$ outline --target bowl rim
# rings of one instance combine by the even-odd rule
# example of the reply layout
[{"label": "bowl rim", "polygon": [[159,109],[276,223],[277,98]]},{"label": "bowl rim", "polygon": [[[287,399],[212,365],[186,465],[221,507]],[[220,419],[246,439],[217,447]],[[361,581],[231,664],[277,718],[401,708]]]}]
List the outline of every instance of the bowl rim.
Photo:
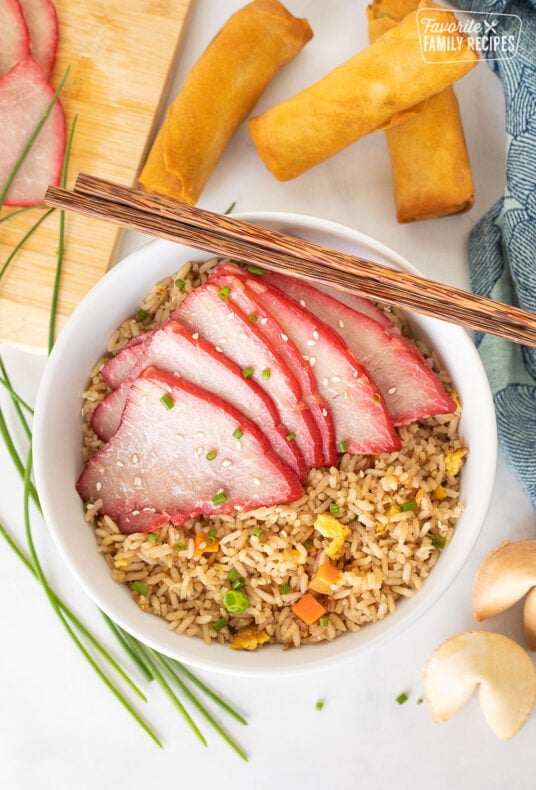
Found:
[{"label": "bowl rim", "polygon": [[[303,646],[297,651],[283,651],[281,645],[271,645],[253,653],[230,650],[228,646],[207,645],[200,639],[182,638],[167,629],[161,617],[150,618],[136,606],[125,585],[114,583],[105,561],[100,559],[112,585],[124,592],[127,604],[119,611],[115,604],[117,597],[111,588],[103,590],[91,575],[91,562],[85,565],[66,538],[62,518],[62,507],[54,493],[57,477],[50,470],[48,446],[51,435],[50,411],[57,396],[57,381],[62,372],[63,360],[73,354],[73,339],[82,326],[91,327],[92,312],[102,296],[128,283],[128,272],[141,271],[146,257],[176,251],[176,257],[210,259],[213,255],[155,238],[125,257],[106,273],[83,298],[66,323],[45,366],[37,396],[34,423],[34,473],[45,522],[59,552],[70,571],[93,602],[125,630],[160,652],[199,669],[225,674],[255,677],[272,675],[285,676],[328,668],[357,659],[366,651],[378,646],[404,631],[437,602],[455,580],[471,553],[482,528],[492,495],[497,457],[497,436],[494,406],[487,378],[478,353],[469,335],[464,329],[435,319],[419,318],[419,334],[426,337],[434,327],[444,333],[463,350],[470,366],[472,387],[477,387],[482,401],[479,405],[479,429],[486,436],[486,448],[480,459],[478,496],[458,519],[465,519],[469,509],[470,520],[459,540],[456,555],[452,554],[440,576],[441,563],[448,555],[441,558],[418,596],[400,602],[395,613],[359,632],[366,635],[355,643],[351,633],[330,642]],[[236,218],[291,233],[297,231],[314,240],[317,235],[327,237],[322,243],[337,247],[365,247],[375,259],[416,274],[421,274],[418,269],[389,247],[367,235],[339,223],[305,214],[286,212],[249,211],[233,214]],[[457,528],[448,550],[453,550],[458,533]],[[161,624],[162,633],[153,627],[152,620]],[[86,369],[86,379],[98,353]],[[160,274],[153,279],[153,284],[167,275]],[[149,290],[140,285],[142,297]],[[168,275],[177,270],[171,265]],[[115,326],[123,319],[118,315]],[[470,452],[467,466],[472,463]],[[145,272],[136,279],[147,277]],[[198,643],[194,650],[191,643]]]}]

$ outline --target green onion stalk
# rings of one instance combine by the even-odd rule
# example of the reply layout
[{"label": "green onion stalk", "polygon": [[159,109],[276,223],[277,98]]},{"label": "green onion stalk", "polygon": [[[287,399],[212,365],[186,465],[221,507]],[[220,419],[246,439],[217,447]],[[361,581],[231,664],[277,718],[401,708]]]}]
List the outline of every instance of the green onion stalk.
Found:
[{"label": "green onion stalk", "polygon": [[[101,680],[122,706],[157,746],[163,747],[161,739],[131,701],[129,694],[144,703],[148,699],[138,685],[96,636],[90,631],[50,584],[39,558],[33,538],[32,511],[42,514],[37,492],[32,479],[32,437],[30,420],[33,414],[32,408],[14,389],[3,361],[0,356],[0,385],[6,390],[15,414],[25,435],[28,446],[24,462],[11,434],[3,412],[0,407],[0,435],[23,484],[23,520],[28,554],[19,544],[4,524],[0,523],[0,536],[42,588],[53,610],[69,637]],[[200,742],[206,746],[206,739],[177,693],[201,716],[241,759],[247,761],[247,755],[221,725],[199,697],[194,692],[194,688],[240,724],[247,725],[247,721],[231,706],[181,663],[162,655],[134,638],[101,612],[109,629],[132,663],[146,682],[156,681]],[[48,352],[53,348],[64,252],[65,212],[61,210],[58,231],[57,259],[50,312],[48,339]],[[52,99],[21,153],[14,167],[0,192],[0,207],[21,166],[48,117],[69,75],[67,68]],[[51,209],[42,214],[23,236],[0,268],[0,280],[26,242],[55,209]],[[61,178],[62,187],[67,184],[68,166],[76,123],[75,116],[67,140]],[[11,212],[1,218],[1,222],[37,207],[29,207]]]}]

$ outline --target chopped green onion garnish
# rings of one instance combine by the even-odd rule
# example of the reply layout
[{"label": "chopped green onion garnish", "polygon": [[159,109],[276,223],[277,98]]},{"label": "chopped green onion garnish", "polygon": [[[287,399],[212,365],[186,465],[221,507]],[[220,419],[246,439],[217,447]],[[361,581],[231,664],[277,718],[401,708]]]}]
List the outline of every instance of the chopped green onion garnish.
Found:
[{"label": "chopped green onion garnish", "polygon": [[250,323],[254,323],[258,320],[258,316],[256,313],[252,313],[248,315],[248,320]]},{"label": "chopped green onion garnish", "polygon": [[223,605],[226,610],[232,613],[239,614],[245,611],[249,605],[249,598],[242,590],[230,590],[225,593],[223,600]]},{"label": "chopped green onion garnish", "polygon": [[243,369],[242,370],[242,374],[245,378],[249,378],[253,375],[254,371],[255,370],[251,367],[247,367]]},{"label": "chopped green onion garnish", "polygon": [[183,279],[179,278],[177,279],[176,279],[174,283],[175,287],[179,289],[181,291],[183,290],[185,286],[185,282]]},{"label": "chopped green onion garnish", "polygon": [[257,537],[261,537],[263,533],[263,529],[262,529],[258,527],[254,527],[252,530],[252,534]]},{"label": "chopped green onion garnish", "polygon": [[323,700],[318,700],[315,706],[316,710],[320,711],[323,709],[324,705],[325,704]]},{"label": "chopped green onion garnish", "polygon": [[253,265],[249,265],[248,267],[247,265],[247,272],[252,274],[261,275],[264,273],[264,269],[258,266]]},{"label": "chopped green onion garnish", "polygon": [[230,582],[232,582],[239,578],[239,574],[237,570],[233,568],[228,571],[227,578]]},{"label": "chopped green onion garnish", "polygon": [[231,292],[231,288],[228,286],[223,286],[218,292],[218,296],[223,299],[225,299],[229,296]]},{"label": "chopped green onion garnish", "polygon": [[402,693],[396,698],[396,702],[400,705],[404,704],[408,699],[408,695],[406,693]]},{"label": "chopped green onion garnish", "polygon": [[210,530],[206,538],[206,543],[209,545],[215,545],[213,544],[217,542],[217,534],[216,530]]},{"label": "chopped green onion garnish", "polygon": [[379,392],[375,392],[374,394],[373,392],[372,398],[375,402],[379,402],[382,400],[381,395]]},{"label": "chopped green onion garnish", "polygon": [[296,435],[295,432],[291,432],[286,435],[286,437],[287,441],[291,441],[294,440]]},{"label": "chopped green onion garnish", "polygon": [[433,534],[431,537],[431,541],[434,548],[441,550],[445,549],[446,543],[446,538],[440,535]]},{"label": "chopped green onion garnish", "polygon": [[131,583],[131,589],[141,595],[146,596],[148,592],[148,587],[140,582],[139,581],[135,581]]},{"label": "chopped green onion garnish", "polygon": [[146,310],[140,309],[136,314],[136,319],[139,321],[144,321],[148,316],[148,314]]},{"label": "chopped green onion garnish", "polygon": [[327,627],[329,624],[329,620],[328,616],[324,616],[321,616],[319,620],[319,623],[321,627]]},{"label": "chopped green onion garnish", "polygon": [[261,377],[265,380],[267,380],[269,379],[271,375],[271,371],[270,368],[265,368],[267,369],[263,369],[261,373]]},{"label": "chopped green onion garnish", "polygon": [[225,618],[221,618],[219,619],[213,623],[213,626],[214,630],[218,631],[227,626],[228,622]]},{"label": "chopped green onion garnish", "polygon": [[338,448],[340,452],[347,452],[348,448],[348,445],[346,441],[342,441],[338,443]]},{"label": "chopped green onion garnish", "polygon": [[171,394],[167,393],[160,398],[160,401],[164,407],[168,410],[172,409],[175,406],[173,398],[169,395]]},{"label": "chopped green onion garnish", "polygon": [[88,501],[84,502],[84,508],[85,510],[89,510],[92,505],[92,503],[91,501]]},{"label": "chopped green onion garnish", "polygon": [[303,546],[307,549],[305,550],[310,550],[313,546],[313,540],[309,539],[308,539],[303,542]]},{"label": "chopped green onion garnish", "polygon": [[233,437],[238,440],[242,437],[244,432],[239,428],[237,428],[233,433]]},{"label": "chopped green onion garnish", "polygon": [[226,502],[228,498],[225,492],[222,491],[215,495],[211,500],[214,505],[222,504],[222,503]]},{"label": "chopped green onion garnish", "polygon": [[179,541],[174,545],[174,549],[178,551],[182,551],[186,549],[187,548],[187,544],[183,541]]},{"label": "chopped green onion garnish", "polygon": [[226,215],[230,215],[236,206],[236,201],[233,201],[231,204],[224,213]]},{"label": "chopped green onion garnish", "polygon": [[289,583],[285,583],[280,586],[280,591],[282,595],[285,595],[291,592],[292,588],[292,587]]},{"label": "chopped green onion garnish", "polygon": [[329,510],[330,514],[334,514],[338,513],[340,509],[339,506],[335,503],[331,503],[329,506]]},{"label": "chopped green onion garnish", "polygon": [[417,505],[416,501],[409,501],[402,503],[400,506],[402,512],[410,511],[416,509]]},{"label": "chopped green onion garnish", "polygon": [[206,454],[206,458],[209,462],[210,461],[214,460],[217,456],[217,451],[215,450],[211,450]]},{"label": "chopped green onion garnish", "polygon": [[158,533],[149,533],[147,536],[147,540],[152,543],[155,544],[159,541],[159,537]]},{"label": "chopped green onion garnish", "polygon": [[245,584],[245,580],[244,577],[239,577],[233,581],[232,584],[232,589],[234,590],[238,590],[242,588]]}]

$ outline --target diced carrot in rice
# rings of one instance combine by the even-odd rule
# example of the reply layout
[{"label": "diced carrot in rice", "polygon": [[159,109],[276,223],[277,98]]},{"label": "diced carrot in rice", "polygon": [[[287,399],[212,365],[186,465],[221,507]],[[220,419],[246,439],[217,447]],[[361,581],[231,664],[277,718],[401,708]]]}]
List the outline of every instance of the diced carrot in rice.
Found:
[{"label": "diced carrot in rice", "polygon": [[320,565],[309,584],[309,589],[321,594],[329,594],[340,585],[343,577],[341,572],[330,562],[327,561]]},{"label": "diced carrot in rice", "polygon": [[323,607],[311,593],[307,593],[299,599],[297,603],[292,606],[293,613],[306,624],[310,625],[317,621],[321,616],[325,614],[327,610]]},{"label": "diced carrot in rice", "polygon": [[215,539],[211,540],[209,533],[199,532],[195,534],[194,545],[194,557],[198,558],[202,556],[202,554],[216,552],[219,550],[219,542]]}]

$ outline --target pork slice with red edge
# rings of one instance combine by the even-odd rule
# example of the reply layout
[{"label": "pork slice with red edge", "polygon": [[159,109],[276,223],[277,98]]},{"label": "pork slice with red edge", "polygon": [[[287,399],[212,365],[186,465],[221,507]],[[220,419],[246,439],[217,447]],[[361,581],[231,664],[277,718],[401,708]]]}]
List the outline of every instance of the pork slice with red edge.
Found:
[{"label": "pork slice with red edge", "polygon": [[172,314],[172,318],[178,320],[193,333],[198,333],[215,346],[217,351],[224,353],[238,365],[244,377],[250,377],[259,384],[273,400],[278,410],[281,423],[286,426],[288,441],[295,441],[305,460],[306,467],[312,467],[317,457],[320,438],[318,428],[302,397],[301,389],[295,376],[277,349],[271,347],[262,333],[254,323],[249,322],[246,315],[229,301],[227,291],[207,281],[203,286],[195,288],[182,302]]},{"label": "pork slice with red edge", "polygon": [[84,501],[102,501],[100,512],[112,517],[124,533],[152,530],[168,520],[179,526],[191,517],[228,513],[291,502],[302,496],[303,490],[297,477],[279,458],[260,429],[241,412],[222,399],[183,379],[150,366],[132,385],[119,429],[113,438],[91,457],[77,483],[77,490]]},{"label": "pork slice with red edge", "polygon": [[386,405],[395,425],[400,425],[439,414],[451,413],[456,410],[456,404],[445,391],[439,378],[430,368],[416,347],[398,331],[389,331],[371,318],[354,310],[313,286],[293,278],[269,274],[266,281],[276,284],[295,300],[318,316],[341,336],[358,357],[384,397]]},{"label": "pork slice with red edge", "polygon": [[334,423],[329,410],[319,393],[316,379],[310,365],[303,358],[295,343],[286,334],[280,322],[255,298],[255,294],[247,286],[244,271],[234,264],[223,263],[216,268],[209,279],[221,287],[230,287],[229,300],[247,315],[249,321],[255,323],[273,348],[277,348],[297,378],[301,387],[303,399],[307,405],[318,427],[320,440],[314,466],[331,465],[336,464],[337,454]]},{"label": "pork slice with red edge", "polygon": [[[23,149],[44,113],[55,92],[48,83],[40,66],[30,56],[21,61],[0,79],[0,192],[6,183]],[[65,124],[63,110],[58,99],[51,110],[50,114],[31,148],[8,191],[5,201],[5,205],[28,206],[42,203],[46,188],[51,184],[57,185],[60,179],[65,147]]]},{"label": "pork slice with red edge", "polygon": [[394,451],[400,449],[400,442],[381,395],[356,356],[338,334],[315,315],[279,289],[269,284],[262,277],[247,279],[248,285],[265,308],[278,317],[287,334],[296,344],[305,360],[309,363],[315,374],[320,394],[330,410],[335,424],[336,439],[339,451],[368,454]]},{"label": "pork slice with red edge", "polygon": [[20,61],[29,56],[30,50],[30,43],[29,32],[18,0],[0,0],[0,77],[8,72]]},{"label": "pork slice with red edge", "polygon": [[30,35],[30,49],[32,57],[37,61],[44,71],[45,76],[48,80],[52,72],[55,60],[58,42],[58,23],[56,10],[51,0],[18,0]]},{"label": "pork slice with red edge", "polygon": [[224,354],[218,352],[210,343],[200,336],[193,337],[191,332],[176,321],[170,321],[151,334],[149,342],[144,345],[144,350],[130,374],[123,383],[102,401],[94,412],[91,423],[92,427],[101,439],[108,441],[118,429],[131,386],[144,369],[152,365],[164,371],[175,373],[208,391],[214,393],[239,409],[263,431],[281,460],[288,464],[302,480],[305,475],[305,464],[296,444],[287,440],[288,430],[281,424],[278,412],[271,398],[255,381],[243,377],[240,368]]},{"label": "pork slice with red edge", "polygon": [[124,345],[102,368],[100,372],[103,379],[111,389],[116,389],[128,378],[142,354],[143,354],[152,335],[151,331],[140,334],[133,338]]}]

